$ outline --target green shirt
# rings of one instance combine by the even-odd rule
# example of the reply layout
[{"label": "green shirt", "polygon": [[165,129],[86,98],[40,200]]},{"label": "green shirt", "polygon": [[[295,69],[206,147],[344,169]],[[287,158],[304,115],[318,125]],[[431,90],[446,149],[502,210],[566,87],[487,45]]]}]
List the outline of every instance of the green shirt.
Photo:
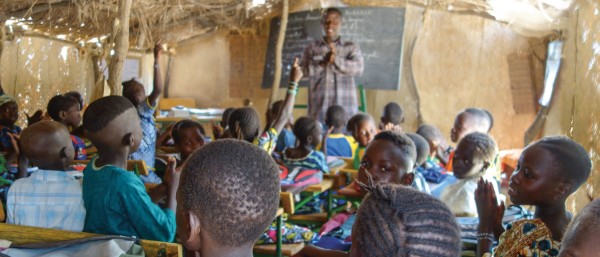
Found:
[{"label": "green shirt", "polygon": [[151,201],[142,181],[133,173],[111,165],[107,165],[99,168],[95,167],[95,159],[88,164],[84,171],[83,188],[83,196],[86,213],[84,232],[113,235],[135,236],[142,239],[170,242],[174,241],[176,231],[175,214],[169,209],[162,209]]}]

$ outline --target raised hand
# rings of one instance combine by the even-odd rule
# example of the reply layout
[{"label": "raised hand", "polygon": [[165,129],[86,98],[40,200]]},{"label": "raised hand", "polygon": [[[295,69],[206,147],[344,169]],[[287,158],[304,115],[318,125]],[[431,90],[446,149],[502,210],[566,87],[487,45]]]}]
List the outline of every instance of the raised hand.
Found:
[{"label": "raised hand", "polygon": [[160,53],[164,50],[163,48],[162,41],[160,40],[158,40],[155,44],[153,51],[155,58],[160,55]]},{"label": "raised hand", "polygon": [[290,79],[294,82],[298,82],[302,79],[303,75],[302,69],[298,62],[298,58],[295,58],[294,61],[290,75]]},{"label": "raised hand", "polygon": [[403,133],[403,128],[402,130],[401,126],[393,124],[394,123],[388,123],[384,125],[383,128],[384,131],[394,131],[396,132]]}]

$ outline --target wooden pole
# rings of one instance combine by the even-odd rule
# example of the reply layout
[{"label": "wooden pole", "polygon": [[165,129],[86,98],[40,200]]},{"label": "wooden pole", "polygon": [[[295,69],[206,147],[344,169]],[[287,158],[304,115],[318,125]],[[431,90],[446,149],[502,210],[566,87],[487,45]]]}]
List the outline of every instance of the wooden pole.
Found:
[{"label": "wooden pole", "polygon": [[105,79],[99,63],[99,56],[95,55],[90,58],[92,58],[94,73],[94,86],[92,90],[89,102],[92,102],[104,96],[104,83]]},{"label": "wooden pole", "polygon": [[283,8],[282,12],[280,28],[277,41],[275,53],[275,71],[270,100],[269,99],[268,109],[271,105],[277,97],[281,79],[282,63],[282,51],[285,37],[288,18],[289,7],[288,0],[283,0]]},{"label": "wooden pole", "polygon": [[109,66],[109,73],[108,84],[111,90],[110,95],[119,95],[121,91],[120,88],[122,74],[125,58],[126,58],[129,46],[129,20],[132,4],[132,0],[119,0],[119,17],[115,19],[112,33],[115,38],[114,54],[111,58]]}]

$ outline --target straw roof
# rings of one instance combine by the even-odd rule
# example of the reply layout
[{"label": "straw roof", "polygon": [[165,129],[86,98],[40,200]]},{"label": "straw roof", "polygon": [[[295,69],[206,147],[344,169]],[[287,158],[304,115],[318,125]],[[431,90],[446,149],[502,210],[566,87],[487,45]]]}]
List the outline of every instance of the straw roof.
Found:
[{"label": "straw roof", "polygon": [[[281,0],[133,0],[130,18],[130,44],[132,48],[149,49],[158,38],[171,43],[181,41],[219,29],[228,29],[241,31],[252,30],[261,19],[278,15],[281,9]],[[0,21],[6,22],[7,33],[40,34],[70,41],[84,43],[96,38],[103,39],[110,36],[115,20],[118,16],[118,0],[10,0],[0,3]],[[493,7],[494,2],[503,1],[507,2],[524,1],[518,0],[342,0],[343,4],[366,6],[403,6],[410,4],[451,11],[475,13],[489,17],[498,16]],[[315,8],[323,1],[297,0],[290,0],[290,9],[308,4]],[[545,2],[560,2],[570,4],[571,0],[549,0]],[[543,13],[546,19],[549,14]],[[513,17],[503,17],[508,20]],[[531,19],[530,13],[526,18]]]}]

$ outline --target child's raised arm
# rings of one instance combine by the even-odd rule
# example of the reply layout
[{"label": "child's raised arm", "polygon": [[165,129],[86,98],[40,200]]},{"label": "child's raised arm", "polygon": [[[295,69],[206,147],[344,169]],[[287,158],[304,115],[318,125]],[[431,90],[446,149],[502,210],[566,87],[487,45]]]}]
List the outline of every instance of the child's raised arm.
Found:
[{"label": "child's raised arm", "polygon": [[160,57],[162,49],[162,45],[160,41],[159,41],[155,44],[154,51],[154,66],[153,89],[151,93],[148,97],[148,103],[152,106],[156,106],[156,104],[157,100],[162,93],[163,89],[163,82],[161,76],[159,62]]},{"label": "child's raised arm", "polygon": [[295,98],[298,90],[298,83],[303,76],[302,68],[300,66],[298,62],[298,58],[295,58],[292,69],[290,73],[290,80],[288,90],[284,102],[278,115],[275,120],[274,124],[271,126],[277,131],[278,135],[289,121],[292,114],[293,107],[295,102]]}]

